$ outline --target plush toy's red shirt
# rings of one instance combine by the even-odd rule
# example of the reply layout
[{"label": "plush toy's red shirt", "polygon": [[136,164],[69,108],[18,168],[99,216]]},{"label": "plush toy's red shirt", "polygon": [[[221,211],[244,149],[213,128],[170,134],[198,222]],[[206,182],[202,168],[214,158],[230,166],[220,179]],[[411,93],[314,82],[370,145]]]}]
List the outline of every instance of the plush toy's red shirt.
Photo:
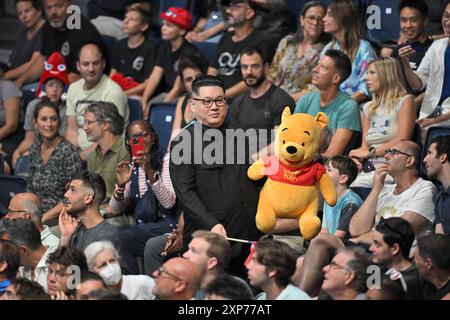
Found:
[{"label": "plush toy's red shirt", "polygon": [[284,165],[276,156],[274,155],[262,158],[265,168],[278,168],[275,174],[268,174],[269,179],[280,182],[294,185],[303,186],[313,186],[319,181],[321,177],[326,171],[325,167],[319,163],[315,162],[312,162],[309,164],[300,168],[291,168]]}]

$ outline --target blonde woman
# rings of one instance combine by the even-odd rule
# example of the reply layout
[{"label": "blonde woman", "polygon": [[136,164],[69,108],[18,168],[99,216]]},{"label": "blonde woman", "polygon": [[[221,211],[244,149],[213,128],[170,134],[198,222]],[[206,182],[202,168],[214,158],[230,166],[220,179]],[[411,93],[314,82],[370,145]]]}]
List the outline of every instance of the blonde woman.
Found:
[{"label": "blonde woman", "polygon": [[[349,155],[355,162],[361,172],[351,186],[354,187],[371,187],[374,169],[385,162],[384,154],[401,140],[410,140],[413,134],[415,123],[415,107],[412,95],[408,95],[404,86],[399,63],[393,58],[385,58],[373,61],[369,65],[366,80],[367,87],[371,93],[373,98],[363,106],[362,121],[363,133],[362,144],[360,148],[352,150]],[[406,157],[407,155],[396,152],[395,157]],[[392,179],[387,178],[385,183],[392,183]]]},{"label": "blonde woman", "polygon": [[352,2],[348,0],[331,0],[325,16],[323,20],[324,31],[333,35],[332,41],[326,45],[322,51],[321,58],[328,49],[334,49],[342,51],[347,54],[352,62],[352,72],[349,78],[341,84],[340,90],[348,94],[358,103],[362,103],[370,98],[370,93],[364,81],[368,65],[371,61],[377,58],[376,53],[369,42],[363,39],[364,34],[362,24],[359,18],[359,14]]}]

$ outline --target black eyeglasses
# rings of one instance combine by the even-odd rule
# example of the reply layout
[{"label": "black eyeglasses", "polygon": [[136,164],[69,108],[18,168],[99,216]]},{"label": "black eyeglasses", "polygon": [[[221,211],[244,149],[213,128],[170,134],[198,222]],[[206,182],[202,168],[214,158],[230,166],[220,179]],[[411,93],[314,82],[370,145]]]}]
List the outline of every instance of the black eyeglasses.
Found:
[{"label": "black eyeglasses", "polygon": [[21,210],[12,210],[8,208],[7,211],[6,217],[7,215],[7,217],[12,215],[15,214],[20,214],[24,213],[23,214],[28,212],[29,211]]},{"label": "black eyeglasses", "polygon": [[221,107],[226,106],[226,99],[223,97],[219,97],[215,99],[209,98],[203,98],[205,99],[199,98],[190,98],[193,100],[197,101],[201,101],[205,107],[209,108],[213,107],[212,106],[214,102],[218,107]]},{"label": "black eyeglasses", "polygon": [[166,270],[165,269],[164,267],[160,267],[160,268],[156,270],[157,276],[159,276],[164,273],[165,274],[174,279],[178,281],[186,281],[174,275]]},{"label": "black eyeglasses", "polygon": [[389,154],[390,156],[394,156],[398,154],[400,154],[410,157],[411,157],[413,156],[409,154],[399,150],[392,148],[391,149],[387,149],[385,152],[385,155]]},{"label": "black eyeglasses", "polygon": [[382,217],[381,217],[376,229],[377,229],[380,227],[385,227],[387,228],[398,235],[403,239],[405,238],[405,235],[399,230],[398,230],[394,227],[390,225],[389,219],[385,219]]}]

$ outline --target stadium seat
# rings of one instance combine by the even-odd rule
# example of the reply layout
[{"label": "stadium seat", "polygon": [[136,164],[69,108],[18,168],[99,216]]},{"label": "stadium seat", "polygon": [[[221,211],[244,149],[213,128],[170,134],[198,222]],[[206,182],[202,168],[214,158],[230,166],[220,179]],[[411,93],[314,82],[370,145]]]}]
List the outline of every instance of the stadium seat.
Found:
[{"label": "stadium seat", "polygon": [[149,122],[157,134],[158,135],[161,147],[163,153],[165,153],[169,142],[172,130],[175,113],[176,105],[175,103],[156,103],[151,105],[149,118]]},{"label": "stadium seat", "polygon": [[27,188],[27,183],[25,179],[19,177],[0,175],[0,203],[4,208],[8,208],[10,200],[14,195],[19,193],[26,192]]},{"label": "stadium seat", "polygon": [[14,174],[16,177],[20,177],[26,179],[27,179],[28,175],[29,168],[30,164],[29,160],[29,156],[22,156],[17,160],[15,169],[14,170]]},{"label": "stadium seat", "polygon": [[435,126],[429,128],[427,134],[426,140],[422,150],[421,158],[420,175],[423,179],[428,179],[426,169],[423,160],[427,153],[432,139],[439,136],[443,136],[450,135],[450,126]]},{"label": "stadium seat", "polygon": [[140,100],[129,98],[128,100],[128,104],[130,111],[130,123],[135,120],[143,119],[142,112],[141,104]]}]

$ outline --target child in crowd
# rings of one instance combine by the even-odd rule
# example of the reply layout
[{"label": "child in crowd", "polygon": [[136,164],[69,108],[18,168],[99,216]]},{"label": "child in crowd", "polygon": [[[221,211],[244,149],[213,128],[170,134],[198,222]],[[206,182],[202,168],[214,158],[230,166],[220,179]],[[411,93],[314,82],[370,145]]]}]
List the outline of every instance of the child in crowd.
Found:
[{"label": "child in crowd", "polygon": [[331,207],[324,202],[322,228],[322,232],[333,234],[339,238],[346,239],[350,238],[349,225],[351,218],[361,205],[363,201],[356,193],[349,189],[350,184],[353,182],[357,175],[358,171],[355,163],[348,157],[337,155],[328,160],[325,165],[327,173],[331,176],[336,188],[338,196],[338,201],[334,207]]}]

